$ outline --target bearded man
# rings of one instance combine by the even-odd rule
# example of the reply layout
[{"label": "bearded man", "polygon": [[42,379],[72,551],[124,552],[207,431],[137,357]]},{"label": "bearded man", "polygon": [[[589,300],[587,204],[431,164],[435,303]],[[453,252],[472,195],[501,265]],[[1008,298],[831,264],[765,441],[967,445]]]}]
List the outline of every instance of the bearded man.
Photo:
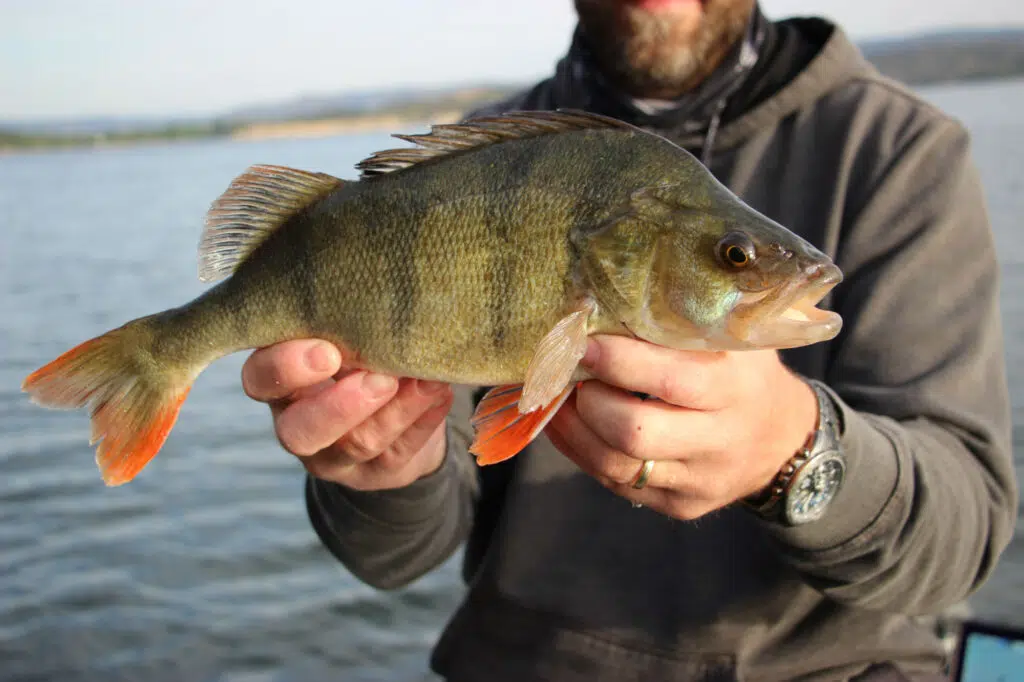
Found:
[{"label": "bearded man", "polygon": [[468,594],[435,648],[431,666],[450,681],[789,680],[941,680],[945,656],[927,618],[964,599],[986,579],[1012,535],[1018,497],[1011,463],[1009,413],[997,295],[997,265],[978,178],[970,159],[967,133],[956,121],[871,69],[839,27],[819,18],[769,22],[752,0],[577,0],[578,27],[570,50],[552,77],[487,111],[573,108],[609,115],[658,133],[690,150],[745,201],[829,253],[846,275],[827,303],[845,319],[844,331],[830,342],[782,352],[679,352],[620,337],[592,338],[583,362],[594,375],[555,416],[543,437],[507,463],[478,469],[467,452],[472,394],[443,385],[344,370],[339,349],[317,340],[286,343],[253,353],[242,373],[248,394],[271,405],[279,439],[308,469],[307,501],[312,522],[325,545],[359,578],[384,590],[404,585],[439,565],[463,544]]}]

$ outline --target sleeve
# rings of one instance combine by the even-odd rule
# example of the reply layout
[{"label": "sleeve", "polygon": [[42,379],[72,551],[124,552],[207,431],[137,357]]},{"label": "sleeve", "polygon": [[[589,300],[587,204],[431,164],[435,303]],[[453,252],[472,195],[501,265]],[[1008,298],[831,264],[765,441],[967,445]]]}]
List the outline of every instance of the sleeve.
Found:
[{"label": "sleeve", "polygon": [[841,441],[848,467],[845,483],[823,519],[797,528],[768,524],[787,560],[815,587],[837,601],[868,609],[917,613],[934,612],[963,600],[984,581],[1013,535],[1018,496],[1012,463],[1010,415],[998,296],[998,265],[979,178],[971,161],[967,132],[953,120],[941,119],[920,127],[890,159],[859,208],[847,220],[836,258],[846,277],[833,302],[846,324],[832,347],[825,380],[841,420]]},{"label": "sleeve", "polygon": [[371,492],[359,491],[307,476],[306,489],[307,508],[313,528],[327,549],[359,579],[379,589],[392,589],[406,585],[444,562],[467,537],[472,526],[478,487],[474,464],[469,459],[468,417],[473,408],[469,389],[457,388],[453,408],[448,420],[446,454],[443,464],[437,471],[403,488]]}]

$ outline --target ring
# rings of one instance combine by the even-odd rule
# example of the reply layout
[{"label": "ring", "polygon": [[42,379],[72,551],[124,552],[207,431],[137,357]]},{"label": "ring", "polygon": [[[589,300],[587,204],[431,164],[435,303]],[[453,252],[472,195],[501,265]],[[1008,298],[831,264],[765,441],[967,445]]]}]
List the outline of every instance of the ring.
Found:
[{"label": "ring", "polygon": [[632,488],[638,490],[643,489],[647,484],[650,475],[656,462],[652,460],[644,460],[641,468],[631,485]]}]

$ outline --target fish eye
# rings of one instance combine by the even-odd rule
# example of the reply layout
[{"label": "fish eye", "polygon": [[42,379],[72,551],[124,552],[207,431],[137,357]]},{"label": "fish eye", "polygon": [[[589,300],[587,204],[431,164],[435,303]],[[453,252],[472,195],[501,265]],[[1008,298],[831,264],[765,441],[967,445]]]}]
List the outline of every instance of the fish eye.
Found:
[{"label": "fish eye", "polygon": [[727,266],[738,269],[747,267],[755,260],[756,256],[754,244],[745,234],[738,232],[729,232],[718,242],[717,253],[720,261]]}]

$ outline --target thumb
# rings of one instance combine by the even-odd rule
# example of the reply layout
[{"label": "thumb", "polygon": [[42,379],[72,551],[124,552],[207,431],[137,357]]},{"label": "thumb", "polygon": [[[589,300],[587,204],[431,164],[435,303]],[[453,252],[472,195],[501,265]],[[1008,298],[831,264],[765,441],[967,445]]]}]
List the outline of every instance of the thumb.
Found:
[{"label": "thumb", "polygon": [[336,346],[326,341],[314,339],[305,339],[285,342],[259,349],[250,355],[242,369],[242,384],[247,395],[257,401],[270,402],[284,398],[298,390],[330,378],[340,370],[343,355]]}]

